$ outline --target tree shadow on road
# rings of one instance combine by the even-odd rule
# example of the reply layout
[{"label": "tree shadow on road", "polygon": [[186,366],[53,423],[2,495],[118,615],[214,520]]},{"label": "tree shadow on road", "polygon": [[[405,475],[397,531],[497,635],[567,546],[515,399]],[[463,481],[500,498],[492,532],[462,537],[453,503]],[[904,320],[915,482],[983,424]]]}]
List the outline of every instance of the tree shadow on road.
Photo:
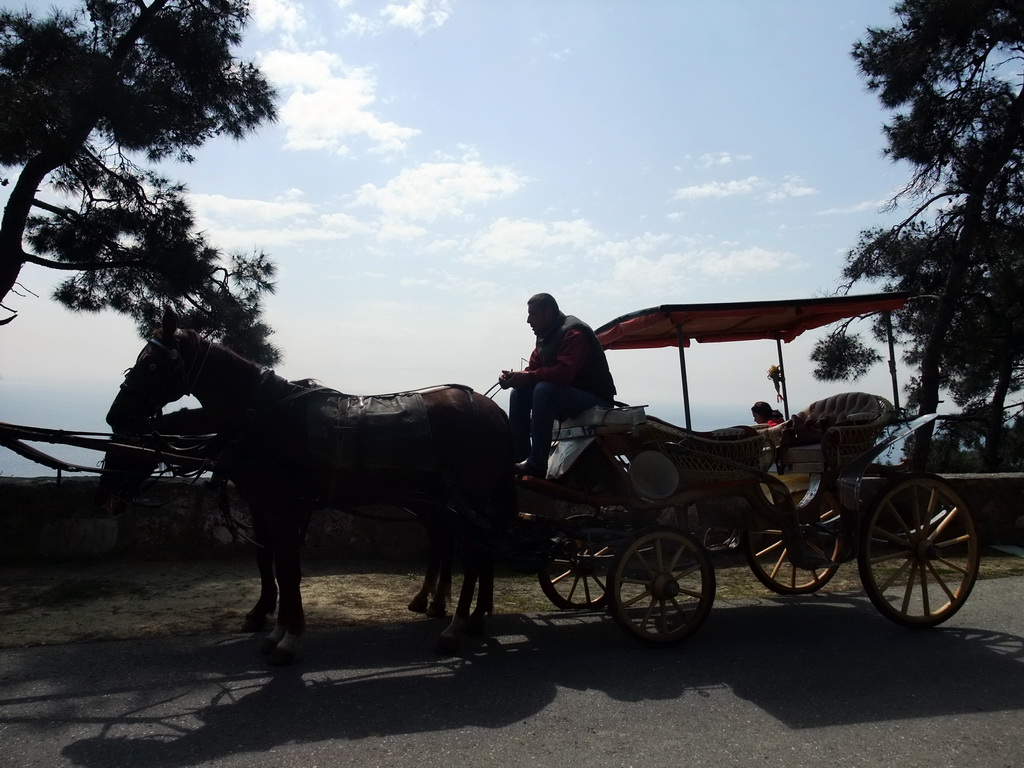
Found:
[{"label": "tree shadow on road", "polygon": [[[806,598],[771,598],[716,609],[698,635],[676,648],[645,648],[623,634],[605,615],[573,612],[496,616],[490,623],[488,637],[468,644],[461,656],[445,659],[430,654],[437,621],[312,633],[304,655],[294,667],[272,670],[258,655],[259,638],[201,638],[24,649],[17,674],[5,677],[7,695],[0,702],[0,723],[19,720],[11,713],[27,705],[46,728],[93,732],[63,746],[62,757],[80,765],[186,766],[295,744],[450,731],[468,728],[500,729],[521,722],[552,706],[567,691],[598,692],[613,700],[673,708],[680,715],[723,692],[748,701],[792,729],[1021,709],[1024,705],[1024,641],[1016,635],[958,627],[909,632],[887,622],[859,595],[829,595]],[[16,695],[21,682],[46,679],[53,693],[28,702]]]}]

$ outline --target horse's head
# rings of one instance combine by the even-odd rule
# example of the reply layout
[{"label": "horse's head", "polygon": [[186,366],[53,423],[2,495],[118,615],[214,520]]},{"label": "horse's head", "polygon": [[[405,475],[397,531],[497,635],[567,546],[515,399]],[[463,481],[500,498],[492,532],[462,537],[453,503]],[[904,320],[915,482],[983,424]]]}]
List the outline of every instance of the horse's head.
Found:
[{"label": "horse's head", "polygon": [[116,434],[140,434],[151,420],[159,415],[163,407],[189,393],[190,359],[194,361],[196,337],[194,333],[178,331],[176,314],[168,307],[164,314],[162,327],[154,331],[135,363],[125,374],[125,379],[107,414],[106,421]]}]

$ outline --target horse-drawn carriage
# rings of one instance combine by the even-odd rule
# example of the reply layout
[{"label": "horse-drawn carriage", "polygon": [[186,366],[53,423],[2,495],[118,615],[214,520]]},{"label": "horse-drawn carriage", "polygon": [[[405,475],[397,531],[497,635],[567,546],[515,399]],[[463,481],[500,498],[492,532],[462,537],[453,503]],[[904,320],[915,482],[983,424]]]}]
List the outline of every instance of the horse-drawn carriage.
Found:
[{"label": "horse-drawn carriage", "polygon": [[872,602],[887,618],[907,627],[933,626],[949,618],[965,602],[977,575],[980,554],[973,522],[964,501],[943,478],[873,463],[885,449],[931,419],[926,417],[876,443],[889,424],[889,402],[866,393],[847,393],[827,400],[869,401],[874,409],[840,413],[816,436],[783,423],[781,430],[732,427],[703,433],[679,428],[633,409],[590,412],[559,427],[549,478],[522,477],[523,487],[591,511],[574,514],[557,523],[563,537],[539,571],[540,586],[556,606],[567,608],[608,608],[613,619],[632,637],[654,644],[672,644],[694,633],[708,615],[715,597],[714,560],[690,523],[689,507],[712,497],[726,501],[727,526],[739,528],[739,544],[756,579],[778,594],[812,593],[828,583],[843,562],[856,560],[863,586]]},{"label": "horse-drawn carriage", "polygon": [[[643,407],[598,408],[557,425],[547,478],[519,477],[519,491],[532,491],[567,513],[516,514],[508,422],[494,402],[461,386],[412,393],[413,406],[398,408],[397,421],[368,421],[366,399],[280,379],[193,333],[178,330],[174,317],[152,338],[129,373],[108,417],[116,432],[137,436],[110,440],[0,424],[0,442],[45,463],[46,457],[22,441],[61,442],[106,450],[109,464],[129,464],[146,476],[157,462],[192,471],[211,470],[233,481],[251,507],[263,581],[261,599],[248,615],[254,626],[274,609],[280,587],[279,623],[267,647],[278,663],[289,663],[305,624],[299,591],[299,549],[309,512],[324,505],[344,508],[383,503],[410,508],[423,522],[456,531],[466,544],[465,582],[450,632],[454,636],[468,620],[475,579],[481,579],[475,618],[491,611],[491,555],[506,559],[520,569],[537,570],[542,591],[561,609],[607,609],[630,637],[664,646],[691,636],[708,616],[716,594],[713,559],[688,522],[692,505],[711,499],[724,500],[753,573],[766,587],[783,594],[811,593],[826,584],[842,563],[856,559],[864,589],[884,616],[909,627],[941,624],[964,604],[976,578],[981,554],[968,506],[944,479],[876,463],[882,452],[935,417],[921,417],[891,435],[893,409],[885,398],[857,392],[824,399],[770,429],[742,426],[702,432],[684,428],[648,415]],[[665,346],[672,338],[651,330],[666,317],[681,355],[690,338],[680,317],[697,317],[707,339],[775,338],[780,345],[804,330],[871,309],[890,309],[906,297],[870,297],[871,301],[825,300],[744,305],[745,326],[715,336],[708,329],[708,311],[676,306],[634,313],[597,330],[606,347]],[[161,417],[154,436],[151,419],[164,404],[193,393],[204,408]],[[389,467],[388,452],[416,441],[424,447]],[[735,306],[718,305],[718,317],[736,320]],[[172,430],[189,437],[173,441],[164,436]],[[319,441],[316,454],[309,451],[313,432]]]},{"label": "horse-drawn carriage", "polygon": [[774,338],[782,370],[782,346],[805,331],[846,318],[899,309],[907,294],[878,294],[825,299],[735,304],[661,306],[622,316],[596,330],[606,350],[678,346],[687,428],[678,427],[646,414],[642,408],[597,409],[557,425],[547,478],[521,477],[520,484],[545,496],[561,499],[584,511],[563,521],[578,528],[540,569],[540,586],[556,606],[567,608],[604,607],[629,635],[651,644],[670,644],[693,634],[707,617],[716,594],[713,563],[697,527],[711,521],[694,518],[693,507],[717,498],[718,523],[732,529],[754,577],[777,594],[814,593],[832,579],[842,563],[856,561],[862,585],[873,604],[890,620],[907,627],[932,627],[951,617],[965,602],[979,573],[980,549],[973,520],[965,502],[945,479],[880,461],[888,450],[935,418],[934,413],[903,424],[887,398],[863,392],[842,393],[814,402],[775,427],[737,426],[703,432],[691,430],[685,352],[691,340],[711,343]]}]

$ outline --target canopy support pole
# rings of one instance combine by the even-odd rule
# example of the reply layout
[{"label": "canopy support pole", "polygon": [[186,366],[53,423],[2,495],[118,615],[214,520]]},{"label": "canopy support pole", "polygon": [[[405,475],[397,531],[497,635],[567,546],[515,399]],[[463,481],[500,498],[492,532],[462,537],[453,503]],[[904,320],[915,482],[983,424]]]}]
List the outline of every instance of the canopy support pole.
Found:
[{"label": "canopy support pole", "polygon": [[884,316],[888,347],[889,355],[888,365],[892,384],[893,402],[894,410],[898,413],[900,409],[899,396],[899,390],[897,378],[897,371],[895,357],[894,337],[893,333],[891,311],[885,311]]},{"label": "canopy support pole", "polygon": [[687,431],[692,429],[689,399],[688,383],[685,358],[685,344],[686,340],[681,323],[676,325],[679,354],[681,377],[682,381],[683,399],[685,424]]},{"label": "canopy support pole", "polygon": [[785,420],[789,421],[790,415],[788,393],[786,381],[786,375],[783,358],[783,351],[781,338],[776,337],[778,364],[780,372],[780,377]]}]

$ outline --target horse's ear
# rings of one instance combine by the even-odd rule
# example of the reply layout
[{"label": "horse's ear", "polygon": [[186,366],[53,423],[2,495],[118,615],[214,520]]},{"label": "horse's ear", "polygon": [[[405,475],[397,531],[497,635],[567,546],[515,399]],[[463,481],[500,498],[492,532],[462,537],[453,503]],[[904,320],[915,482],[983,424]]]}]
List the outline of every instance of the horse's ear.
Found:
[{"label": "horse's ear", "polygon": [[173,309],[170,305],[166,305],[164,310],[163,319],[162,338],[169,340],[173,338],[178,329],[178,319]]}]

